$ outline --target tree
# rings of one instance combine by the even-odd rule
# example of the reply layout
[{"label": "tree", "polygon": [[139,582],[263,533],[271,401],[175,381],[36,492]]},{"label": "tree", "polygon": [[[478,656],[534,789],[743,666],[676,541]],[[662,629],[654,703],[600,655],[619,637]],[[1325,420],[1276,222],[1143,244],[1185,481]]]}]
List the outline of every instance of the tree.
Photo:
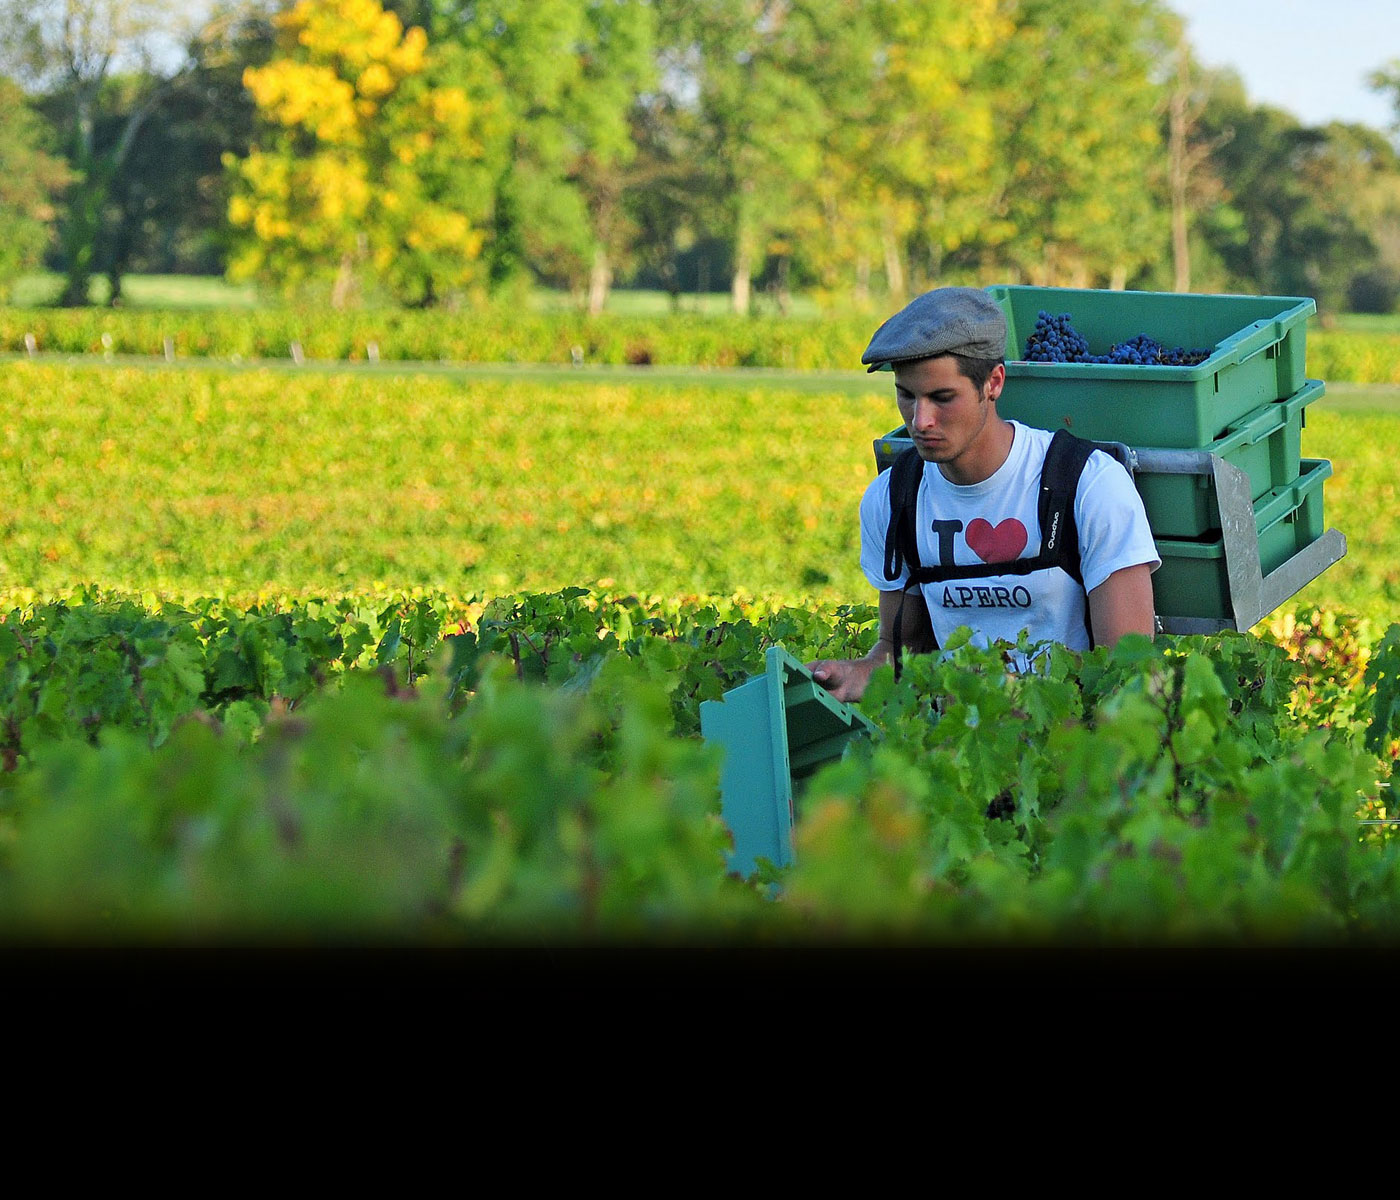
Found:
[{"label": "tree", "polygon": [[826,113],[821,166],[814,179],[816,224],[803,245],[826,259],[825,276],[854,278],[857,292],[865,292],[872,258],[882,263],[887,290],[894,298],[939,279],[945,253],[955,250],[986,225],[984,182],[994,167],[997,150],[990,91],[973,87],[974,79],[1012,27],[998,0],[831,0],[803,5],[822,20],[821,39],[827,48],[808,68]]},{"label": "tree", "polygon": [[0,244],[0,300],[8,300],[12,284],[18,275],[37,266],[50,239],[56,212],[53,198],[68,183],[68,173],[62,161],[46,152],[46,132],[36,113],[30,108],[19,85],[0,76],[0,110],[7,118],[0,125],[0,226],[6,233]]},{"label": "tree", "polygon": [[1396,115],[1396,126],[1400,128],[1400,57],[1373,71],[1368,77],[1367,81],[1372,90],[1384,94],[1388,92]]},{"label": "tree", "polygon": [[1225,284],[1239,290],[1314,297],[1325,313],[1345,307],[1354,281],[1367,273],[1400,271],[1400,156],[1382,133],[1363,126],[1335,123],[1319,128],[1307,128],[1282,109],[1251,105],[1237,80],[1218,80],[1200,117],[1203,136],[1231,135],[1211,155],[1211,166],[1220,182],[1219,200],[1199,214],[1197,225],[1201,241],[1226,269]]},{"label": "tree", "polygon": [[959,263],[1004,269],[1031,282],[1121,286],[1160,257],[1168,226],[1160,188],[1165,157],[1159,123],[1167,86],[1160,65],[1171,60],[1171,28],[1164,8],[1153,0],[1019,0],[1009,6],[1015,30],[997,46],[973,85],[991,90],[999,151],[985,199],[985,223]]},{"label": "tree", "polygon": [[1199,120],[1209,100],[1210,74],[1202,72],[1194,60],[1182,24],[1177,33],[1175,78],[1170,91],[1167,108],[1168,186],[1171,221],[1171,239],[1174,291],[1188,293],[1192,286],[1191,228],[1193,213],[1206,204],[1219,200],[1220,188],[1218,177],[1209,169],[1211,155],[1233,137],[1233,129],[1226,128],[1208,141],[1200,137]]},{"label": "tree", "polygon": [[617,263],[626,255],[632,237],[625,197],[637,181],[629,174],[636,155],[633,122],[639,97],[655,79],[654,12],[645,0],[438,0],[433,5],[435,39],[456,44],[455,77],[467,81],[495,111],[495,142],[489,155],[495,170],[491,245],[487,249],[495,281],[501,284],[529,270],[586,290],[590,312],[602,309]]},{"label": "tree", "polygon": [[666,90],[659,89],[638,102],[633,135],[638,151],[630,172],[633,183],[625,198],[628,217],[635,231],[633,249],[645,272],[650,273],[670,294],[673,311],[679,309],[681,285],[680,257],[697,244],[700,225],[696,169],[690,150],[695,143],[689,115]]},{"label": "tree", "polygon": [[819,147],[826,120],[819,92],[803,65],[815,63],[826,50],[822,24],[812,6],[783,0],[658,0],[659,24],[668,39],[667,85],[678,99],[693,110],[698,191],[710,200],[708,222],[732,247],[731,307],[737,312],[749,311],[752,278],[775,248],[789,254],[800,202],[820,169]]},{"label": "tree", "polygon": [[[49,93],[67,131],[67,155],[73,173],[60,224],[60,243],[66,277],[59,303],[77,305],[87,304],[89,284],[107,232],[105,221],[109,197],[125,169],[136,138],[168,89],[190,68],[187,46],[195,23],[186,6],[171,0],[2,0],[0,19],[10,27],[9,56],[28,86]],[[116,89],[109,86],[115,73],[129,74],[136,86]],[[110,102],[119,97],[125,107],[114,111]]]},{"label": "tree", "polygon": [[462,88],[437,83],[424,29],[404,24],[375,0],[303,0],[275,18],[278,50],[264,66],[246,69],[243,78],[263,124],[262,137],[245,157],[225,156],[235,183],[228,216],[238,235],[229,271],[233,278],[260,278],[288,292],[329,283],[332,306],[345,308],[373,284],[403,302],[426,305],[477,281],[487,195],[480,171],[479,113]]},{"label": "tree", "polygon": [[[106,236],[95,266],[109,278],[109,304],[121,301],[124,274],[131,269],[172,273],[224,273],[228,237],[229,176],[222,165],[223,154],[247,155],[255,133],[255,108],[241,80],[245,68],[264,64],[272,51],[273,29],[268,15],[256,9],[231,10],[205,27],[191,50],[192,68],[163,93],[132,146],[125,168],[114,179],[107,206]],[[125,77],[114,80],[108,87],[139,86],[139,81]],[[119,99],[111,104],[112,111],[123,112],[130,104]]]}]

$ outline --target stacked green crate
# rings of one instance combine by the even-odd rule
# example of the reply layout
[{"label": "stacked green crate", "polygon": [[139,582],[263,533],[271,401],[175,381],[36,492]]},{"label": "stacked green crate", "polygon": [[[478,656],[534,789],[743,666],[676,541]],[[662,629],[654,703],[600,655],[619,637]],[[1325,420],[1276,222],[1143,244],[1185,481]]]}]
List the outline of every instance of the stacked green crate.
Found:
[{"label": "stacked green crate", "polygon": [[[1156,539],[1162,565],[1153,577],[1155,603],[1159,614],[1193,618],[1221,618],[1229,613],[1229,583],[1222,536],[1197,539]],[[1265,576],[1324,535],[1322,484],[1333,473],[1330,461],[1303,459],[1298,477],[1292,483],[1270,491],[1254,505],[1261,571]]]}]

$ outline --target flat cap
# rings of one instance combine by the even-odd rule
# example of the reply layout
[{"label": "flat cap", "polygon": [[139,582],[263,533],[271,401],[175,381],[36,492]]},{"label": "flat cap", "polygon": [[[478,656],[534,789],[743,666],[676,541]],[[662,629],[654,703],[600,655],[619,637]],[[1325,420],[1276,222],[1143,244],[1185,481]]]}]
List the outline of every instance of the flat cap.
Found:
[{"label": "flat cap", "polygon": [[860,359],[872,371],[892,368],[894,364],[951,353],[986,359],[1000,359],[1004,356],[1007,328],[1005,314],[984,290],[970,287],[944,287],[922,294],[880,325]]}]

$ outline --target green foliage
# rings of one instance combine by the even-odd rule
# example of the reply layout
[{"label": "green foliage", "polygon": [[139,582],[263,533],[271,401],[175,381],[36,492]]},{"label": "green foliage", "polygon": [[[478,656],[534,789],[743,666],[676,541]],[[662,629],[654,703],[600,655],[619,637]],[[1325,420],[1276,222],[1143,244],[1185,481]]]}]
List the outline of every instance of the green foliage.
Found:
[{"label": "green foliage", "polygon": [[55,197],[67,181],[67,173],[61,162],[46,152],[46,133],[20,87],[0,74],[0,110],[6,118],[0,128],[0,224],[7,230],[0,248],[0,301],[7,300],[16,277],[35,268],[50,240],[50,224],[55,216]]},{"label": "green foliage", "polygon": [[1379,755],[1400,733],[1400,625],[1392,624],[1374,650],[1365,669],[1364,682],[1374,690],[1371,720],[1366,732],[1366,746]]},{"label": "green foliage", "polygon": [[1400,383],[1400,337],[1382,332],[1368,334],[1353,332],[1320,332],[1309,335],[1309,371],[1317,377],[1336,382],[1369,383]]},{"label": "green foliage", "polygon": [[981,221],[959,261],[983,272],[1012,272],[1031,283],[1105,287],[1115,278],[1119,287],[1161,256],[1167,228],[1160,187],[1166,157],[1158,126],[1165,95],[1158,67],[1167,52],[1163,5],[1139,0],[1023,0],[1010,6],[1016,29],[997,47],[976,83],[993,96],[994,124],[1000,142],[991,175],[994,189],[985,206],[996,219]]},{"label": "green foliage", "polygon": [[1318,603],[1366,616],[1381,630],[1393,619],[1400,601],[1400,529],[1388,516],[1397,501],[1397,480],[1383,447],[1394,426],[1394,417],[1379,413],[1330,411],[1323,408],[1308,415],[1302,443],[1304,456],[1329,458],[1334,464],[1334,474],[1325,487],[1326,521],[1348,537],[1348,554],[1299,598],[1299,603]]},{"label": "green foliage", "polygon": [[572,364],[575,347],[587,364],[637,364],[849,370],[856,366],[870,334],[869,318],[850,316],[820,321],[689,314],[683,319],[618,316],[588,317],[576,311],[530,313],[501,306],[465,313],[386,310],[339,313],[298,309],[263,309],[192,314],[169,311],[95,312],[0,308],[0,350],[24,351],[24,334],[32,332],[41,351],[162,355],[167,336],[179,356],[291,359],[291,342],[298,342],[308,358],[364,362],[372,342],[383,360]]},{"label": "green foliage", "polygon": [[488,669],[465,710],[450,717],[440,685],[392,695],[373,676],[351,675],[343,689],[308,704],[303,714],[274,720],[251,750],[199,722],[184,723],[156,752],[132,734],[107,735],[97,747],[58,742],[45,747],[9,794],[2,814],[12,836],[0,872],[0,924],[6,937],[106,940],[365,941],[497,940],[538,942],[723,934],[758,898],[722,873],[723,830],[715,815],[715,755],[697,743],[667,737],[664,699],[626,675],[604,679],[589,693],[546,691],[518,683],[502,669]]},{"label": "green foliage", "polygon": [[[464,314],[392,310],[335,313],[281,307],[184,313],[171,306],[157,310],[95,311],[0,307],[0,352],[24,352],[26,333],[32,333],[40,351],[85,354],[163,355],[166,337],[181,357],[289,360],[296,341],[310,359],[365,362],[372,342],[380,359],[406,362],[525,363],[572,364],[576,348],[586,364],[772,368],[853,371],[873,329],[871,317],[848,314],[815,318],[755,317],[686,313],[682,320],[669,316],[587,316],[575,310],[532,313],[496,305]],[[1382,328],[1373,332],[1314,330],[1308,332],[1309,375],[1338,383],[1400,383],[1400,336]]]},{"label": "green foliage", "polygon": [[1112,652],[1094,651],[1080,665],[1056,651],[1040,674],[1008,676],[998,653],[961,645],[951,661],[915,660],[897,687],[886,670],[864,706],[885,727],[885,739],[815,778],[802,806],[795,865],[784,879],[784,896],[816,929],[848,935],[964,941],[1214,942],[1393,936],[1383,897],[1397,885],[1394,849],[1359,838],[1355,814],[1364,797],[1376,797],[1375,761],[1350,741],[1293,724],[1284,711],[1291,671],[1281,651],[1242,635],[1207,639],[1125,640]]},{"label": "green foliage", "polygon": [[[865,595],[853,547],[855,502],[871,471],[870,432],[886,426],[888,401],[746,389],[720,395],[702,386],[664,392],[645,385],[587,387],[337,375],[121,372],[97,376],[20,364],[0,372],[0,485],[29,499],[3,516],[0,586],[58,589],[81,583],[185,595],[332,594],[424,586],[463,594],[563,588],[577,581],[638,594],[822,594],[835,603]],[[798,462],[826,458],[821,482],[781,469],[785,455]]]},{"label": "green foliage", "polygon": [[829,613],[735,602],[645,603],[635,597],[600,597],[581,587],[554,593],[528,593],[468,604],[440,594],[356,596],[242,607],[211,598],[188,604],[80,589],[73,597],[13,609],[0,620],[0,750],[7,770],[23,764],[38,745],[55,740],[94,740],[114,729],[140,732],[151,746],[161,745],[180,721],[195,715],[246,741],[256,739],[268,715],[286,714],[353,671],[378,671],[408,689],[433,671],[446,676],[448,700],[458,703],[477,689],[488,659],[504,663],[519,681],[586,690],[611,658],[621,655],[669,703],[676,729],[687,734],[698,732],[698,707],[761,668],[765,648],[780,640],[809,658],[868,649],[874,637],[874,608],[842,606]]},{"label": "green foliage", "polygon": [[[192,611],[104,596],[12,614],[1,624],[6,728],[27,740],[7,748],[0,778],[0,938],[71,941],[556,943],[661,942],[1181,943],[1391,940],[1399,933],[1400,839],[1363,834],[1356,814],[1380,809],[1379,763],[1348,730],[1313,728],[1290,712],[1299,669],[1281,648],[1247,636],[1125,641],[1082,657],[1054,648],[1031,675],[1007,674],[1003,649],[954,644],[947,656],[911,659],[901,681],[878,671],[863,707],[882,732],[817,773],[799,800],[794,866],[749,883],[725,875],[716,750],[696,738],[698,705],[742,681],[776,640],[803,657],[865,650],[873,633],[874,610],[760,612],[712,605],[649,606],[570,590],[494,599],[470,622],[438,598],[241,612],[212,602]],[[1377,654],[1392,674],[1400,628]]]}]

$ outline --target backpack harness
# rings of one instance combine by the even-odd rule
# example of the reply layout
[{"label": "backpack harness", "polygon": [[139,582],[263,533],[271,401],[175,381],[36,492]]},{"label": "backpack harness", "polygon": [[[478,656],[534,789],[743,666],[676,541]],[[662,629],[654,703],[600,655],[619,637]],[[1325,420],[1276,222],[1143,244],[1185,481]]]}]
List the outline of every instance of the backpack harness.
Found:
[{"label": "backpack harness", "polygon": [[[901,673],[902,626],[904,603],[912,587],[952,580],[1026,574],[1059,566],[1082,586],[1077,528],[1074,517],[1074,503],[1083,467],[1097,445],[1061,429],[1055,432],[1044,458],[1038,502],[1041,548],[1036,556],[1012,561],[928,567],[922,565],[917,548],[916,531],[917,496],[925,465],[914,447],[904,450],[890,466],[891,515],[886,537],[884,572],[886,580],[898,581],[905,563],[909,569],[893,628],[893,660],[896,679]],[[1094,633],[1089,629],[1091,647]]]}]

